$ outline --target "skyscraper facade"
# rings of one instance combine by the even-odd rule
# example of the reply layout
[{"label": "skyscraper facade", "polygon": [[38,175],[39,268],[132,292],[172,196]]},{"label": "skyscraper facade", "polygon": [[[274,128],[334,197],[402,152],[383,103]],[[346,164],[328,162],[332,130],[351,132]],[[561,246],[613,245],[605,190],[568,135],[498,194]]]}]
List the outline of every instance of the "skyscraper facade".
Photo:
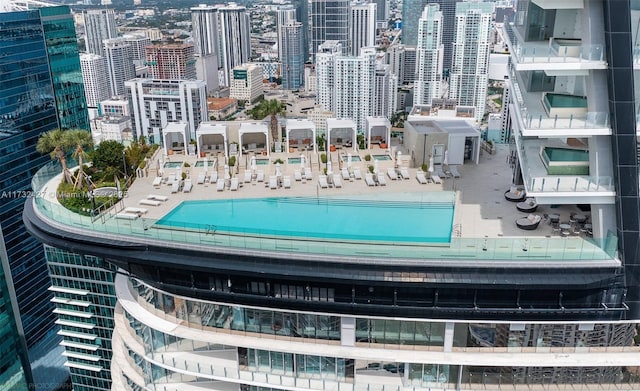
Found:
[{"label": "skyscraper facade", "polygon": [[[0,119],[0,163],[2,198],[0,202],[0,258],[3,270],[1,294],[4,299],[2,328],[4,333],[2,355],[5,364],[0,365],[0,385],[20,384],[22,376],[19,362],[9,362],[19,353],[28,383],[36,384],[36,390],[49,385],[55,388],[65,382],[69,376],[57,333],[56,316],[52,313],[51,294],[47,288],[51,285],[42,246],[27,233],[22,222],[20,211],[31,188],[31,179],[38,169],[51,160],[48,155],[42,155],[36,151],[37,140],[44,132],[58,128],[74,128],[89,129],[80,64],[72,16],[67,6],[49,7],[27,11],[13,11],[10,6],[0,10],[0,56],[3,60],[0,75]],[[21,340],[15,340],[16,328]],[[20,315],[14,319],[13,313]]]},{"label": "skyscraper facade", "polygon": [[325,41],[318,49],[315,59],[316,83],[316,101],[324,110],[333,112],[334,108],[335,80],[335,59],[342,54],[342,46],[340,42],[336,41]]},{"label": "skyscraper facade", "polygon": [[179,44],[159,44],[146,47],[146,64],[149,69],[150,78],[161,79],[188,80],[196,80],[196,62],[194,54],[194,44]]},{"label": "skyscraper facade", "polygon": [[125,91],[124,86],[124,82],[135,78],[135,68],[131,56],[131,45],[127,42],[125,38],[118,38],[108,39],[104,41],[104,47],[107,71],[109,82],[111,96],[119,96],[123,95]]},{"label": "skyscraper facade", "polygon": [[282,43],[281,27],[288,25],[291,22],[297,21],[295,8],[291,4],[286,6],[282,6],[277,9],[276,14],[277,19],[276,22],[277,33],[278,51],[278,57],[282,62],[282,48],[281,41]]},{"label": "skyscraper facade", "polygon": [[251,55],[250,28],[249,15],[246,7],[231,3],[228,5],[218,7],[218,13],[220,53],[221,68],[222,72],[221,84],[225,86],[230,86],[231,73],[233,68],[249,61]]},{"label": "skyscraper facade", "polygon": [[308,0],[295,0],[294,5],[296,12],[296,20],[303,24],[303,39],[304,55],[305,63],[310,61],[309,54],[310,56],[309,27],[309,4]]},{"label": "skyscraper facade", "polygon": [[425,8],[419,21],[418,32],[418,43],[416,49],[416,70],[415,93],[414,100],[416,104],[431,104],[432,99],[441,97],[442,63],[443,59],[442,32],[442,15],[437,4],[429,4]]},{"label": "skyscraper facade", "polygon": [[375,0],[376,8],[376,28],[387,28],[389,21],[389,0]]},{"label": "skyscraper facade", "polygon": [[212,94],[218,90],[220,82],[219,73],[219,69],[218,16],[216,7],[201,4],[197,7],[191,7],[193,37],[194,41],[194,50],[196,62],[196,75],[199,80],[204,80],[207,87],[208,94]]},{"label": "skyscraper facade", "polygon": [[151,40],[147,36],[142,33],[132,33],[123,35],[122,37],[130,46],[130,57],[136,67],[143,66],[146,58],[146,52],[145,50],[147,46],[151,45]]},{"label": "skyscraper facade", "polygon": [[350,53],[353,57],[359,55],[361,47],[371,47],[375,46],[376,32],[376,3],[366,3],[364,4],[353,5],[350,10],[349,31],[350,45]]},{"label": "skyscraper facade", "polygon": [[80,56],[80,60],[82,71],[86,99],[88,108],[97,110],[98,104],[102,101],[110,98],[110,94],[108,80],[108,74],[105,65],[105,59],[99,55],[88,53],[82,53]]},{"label": "skyscraper facade", "polygon": [[457,100],[459,105],[476,107],[475,116],[476,120],[480,121],[484,115],[486,102],[486,95],[488,84],[488,71],[490,48],[490,38],[489,38],[493,8],[493,3],[485,2],[463,2],[456,5],[456,35],[454,45],[454,53],[450,79],[450,90],[449,97]]},{"label": "skyscraper facade", "polygon": [[108,39],[116,38],[117,34],[115,18],[115,13],[113,9],[92,9],[83,11],[86,52],[103,56],[105,56],[103,44],[103,40]]},{"label": "skyscraper facade", "polygon": [[279,46],[282,57],[280,58],[281,66],[282,88],[288,90],[296,90],[301,88],[304,83],[304,40],[303,25],[295,20],[284,25],[279,28],[280,36]]},{"label": "skyscraper facade", "polygon": [[392,73],[389,65],[383,64],[377,64],[376,67],[374,83],[374,92],[372,96],[372,107],[370,116],[391,118],[392,115],[396,112],[398,79],[396,75]]},{"label": "skyscraper facade", "polygon": [[347,0],[311,0],[310,20],[311,25],[310,28],[311,34],[310,38],[311,44],[311,54],[314,55],[318,52],[318,47],[326,41],[338,41],[347,54],[350,46],[349,39],[349,10],[350,2]]}]

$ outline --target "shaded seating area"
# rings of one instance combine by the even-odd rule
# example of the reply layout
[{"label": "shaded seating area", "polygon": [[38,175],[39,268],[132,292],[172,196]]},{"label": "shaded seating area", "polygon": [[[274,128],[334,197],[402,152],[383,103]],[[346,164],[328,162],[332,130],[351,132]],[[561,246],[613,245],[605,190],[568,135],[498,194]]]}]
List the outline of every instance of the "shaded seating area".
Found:
[{"label": "shaded seating area", "polygon": [[366,118],[367,133],[366,136],[366,145],[367,149],[371,149],[372,145],[377,145],[383,149],[389,148],[388,147],[391,136],[391,122],[385,117],[370,117],[372,116]]},{"label": "shaded seating area", "polygon": [[170,122],[163,130],[163,135],[164,151],[165,155],[171,155],[175,153],[180,153],[187,154],[187,150],[188,140],[187,141],[188,124],[184,122]]},{"label": "shaded seating area", "polygon": [[523,187],[519,186],[511,186],[511,188],[504,193],[505,199],[512,202],[520,202],[524,201],[526,197],[526,193]]},{"label": "shaded seating area", "polygon": [[517,219],[516,222],[517,227],[523,230],[534,230],[538,227],[540,222],[542,219],[540,215],[529,214],[528,216]]},{"label": "shaded seating area", "polygon": [[341,148],[351,148],[356,152],[357,142],[357,128],[355,122],[349,119],[341,119],[331,118],[326,120],[327,122],[327,140],[328,146],[327,150],[331,152]]},{"label": "shaded seating area", "polygon": [[532,213],[536,211],[538,206],[538,205],[534,198],[527,198],[527,199],[523,201],[516,204],[516,207],[518,211],[528,213]]},{"label": "shaded seating area", "polygon": [[250,123],[242,123],[238,131],[238,135],[241,147],[239,152],[241,157],[244,154],[251,152],[261,153],[267,157],[270,153],[269,130],[267,124],[254,122]]},{"label": "shaded seating area", "polygon": [[315,125],[312,121],[304,119],[287,119],[286,124],[286,135],[287,139],[286,144],[286,151],[293,152],[293,150],[297,148],[307,150],[313,149],[314,153],[317,151],[317,147],[314,141],[316,138],[316,129]]},{"label": "shaded seating area", "polygon": [[220,124],[216,124],[212,122],[202,122],[196,132],[196,141],[198,150],[201,157],[203,157],[208,153],[213,153],[224,152],[225,156],[228,156],[228,129],[226,125]]}]

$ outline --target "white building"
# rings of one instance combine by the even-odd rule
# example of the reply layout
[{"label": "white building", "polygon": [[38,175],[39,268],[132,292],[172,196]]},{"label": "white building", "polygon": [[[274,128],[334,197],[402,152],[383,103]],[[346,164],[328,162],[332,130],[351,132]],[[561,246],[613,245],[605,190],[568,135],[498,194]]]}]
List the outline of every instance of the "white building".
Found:
[{"label": "white building", "polygon": [[456,5],[456,33],[454,41],[452,67],[450,78],[450,98],[456,99],[460,105],[476,107],[476,120],[480,121],[484,114],[488,81],[490,46],[490,33],[493,3],[483,2],[463,2]]},{"label": "white building", "polygon": [[100,101],[110,98],[108,79],[105,64],[105,59],[100,55],[89,53],[80,53],[80,62],[84,85],[85,96],[89,110],[96,110]]},{"label": "white building", "polygon": [[115,14],[113,9],[92,9],[83,11],[86,52],[103,56],[104,56],[103,40],[117,37]]},{"label": "white building", "polygon": [[123,95],[125,91],[124,82],[135,78],[135,68],[131,56],[131,45],[123,38],[108,39],[104,41],[104,49],[111,96]]},{"label": "white building", "polygon": [[335,58],[342,54],[342,46],[340,42],[336,41],[325,41],[319,48],[315,57],[316,69],[316,98],[317,102],[324,110],[333,111],[333,105],[334,101],[333,96],[334,91],[335,65]]},{"label": "white building", "polygon": [[91,122],[91,132],[95,146],[96,145],[103,141],[110,140],[121,142],[126,141],[130,141],[132,135],[131,128],[132,124],[131,117],[125,116],[103,116],[95,118]]},{"label": "white building", "polygon": [[376,30],[376,3],[365,3],[352,6],[350,10],[349,36],[350,40],[350,53],[353,57],[359,55],[361,47],[371,47],[375,46]]},{"label": "white building", "polygon": [[374,93],[372,97],[372,109],[370,115],[376,117],[383,116],[389,119],[396,112],[398,79],[396,75],[391,72],[389,65],[383,64],[377,64],[374,82]]},{"label": "white building", "polygon": [[231,75],[230,98],[252,102],[256,100],[262,93],[262,69],[254,64],[246,64],[240,66],[234,67]]},{"label": "white building", "polygon": [[230,86],[231,75],[232,69],[237,66],[248,62],[251,54],[249,13],[244,6],[240,6],[231,2],[228,6],[218,6],[219,40],[220,47],[219,52],[220,67],[222,71],[222,77],[219,84],[226,86]]},{"label": "white building", "polygon": [[127,99],[119,98],[121,99],[108,99],[100,102],[98,106],[99,116],[109,116],[113,117],[118,116],[131,116],[131,112],[129,102]]},{"label": "white building", "polygon": [[208,93],[211,94],[219,88],[219,77],[218,70],[219,66],[218,25],[218,13],[216,7],[204,4],[200,4],[199,6],[191,8],[193,38],[195,50],[197,79],[205,81]]},{"label": "white building", "polygon": [[187,139],[195,138],[195,131],[200,123],[207,118],[206,86],[204,81],[196,80],[170,80],[148,79],[136,79],[125,82],[126,93],[134,119],[132,127],[137,137],[144,136],[152,143],[159,143],[163,139],[162,130],[169,122],[184,122],[188,125],[187,129],[188,135]]},{"label": "white building", "polygon": [[151,39],[142,33],[123,34],[122,38],[130,45],[130,57],[135,66],[139,67],[143,66],[145,62],[146,56],[145,48],[151,45]]},{"label": "white building", "polygon": [[441,97],[441,79],[443,68],[443,60],[444,48],[442,44],[442,24],[443,16],[438,4],[429,4],[425,8],[418,22],[418,41],[416,49],[416,66],[417,72],[415,84],[414,98],[415,104],[430,104],[432,99]]},{"label": "white building", "polygon": [[307,118],[313,122],[315,126],[318,135],[322,134],[326,134],[327,126],[327,119],[334,118],[334,115],[332,111],[325,110],[322,106],[316,105],[314,109],[310,110],[307,114]]}]

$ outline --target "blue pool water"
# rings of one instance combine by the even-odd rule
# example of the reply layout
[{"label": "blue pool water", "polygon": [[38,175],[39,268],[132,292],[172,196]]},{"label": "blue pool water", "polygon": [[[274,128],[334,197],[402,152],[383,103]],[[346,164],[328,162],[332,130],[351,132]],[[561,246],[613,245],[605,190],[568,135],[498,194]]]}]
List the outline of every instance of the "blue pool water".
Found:
[{"label": "blue pool water", "polygon": [[268,165],[269,163],[269,159],[256,159],[256,165]]},{"label": "blue pool water", "polygon": [[291,164],[300,164],[301,160],[302,159],[298,157],[296,158],[288,158],[288,163]]},{"label": "blue pool water", "polygon": [[164,168],[177,168],[182,167],[183,163],[182,161],[173,161],[169,162],[165,162],[164,164]]},{"label": "blue pool water", "polygon": [[392,160],[391,156],[387,155],[374,155],[372,156],[374,160],[380,160],[378,161],[388,160]]},{"label": "blue pool water", "polygon": [[214,228],[218,232],[225,232],[274,236],[303,237],[334,240],[345,240],[403,242],[450,243],[454,211],[453,201],[427,202],[348,199],[321,199],[301,197],[274,198],[209,200],[197,201],[184,201],[155,224],[159,226],[203,230]]}]

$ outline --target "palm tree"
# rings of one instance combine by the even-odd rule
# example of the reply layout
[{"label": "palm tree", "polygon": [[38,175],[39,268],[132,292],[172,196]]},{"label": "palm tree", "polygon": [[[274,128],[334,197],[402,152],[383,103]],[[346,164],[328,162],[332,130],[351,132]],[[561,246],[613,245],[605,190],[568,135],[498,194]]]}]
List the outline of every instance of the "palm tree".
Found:
[{"label": "palm tree", "polygon": [[278,139],[278,126],[277,115],[285,113],[286,107],[280,100],[276,99],[267,100],[263,99],[257,106],[253,108],[251,114],[254,119],[262,119],[270,115],[270,127],[272,138],[274,142]]},{"label": "palm tree", "polygon": [[78,164],[79,166],[78,171],[74,185],[74,189],[78,188],[78,185],[82,186],[82,179],[84,178],[83,163],[83,158],[87,157],[86,148],[91,148],[93,145],[93,140],[90,133],[81,129],[73,129],[65,132],[65,136],[67,139],[68,145],[72,146],[73,150],[72,157],[78,160]]},{"label": "palm tree", "polygon": [[58,159],[62,167],[63,179],[62,179],[64,183],[72,183],[72,177],[67,166],[66,154],[69,147],[67,138],[63,129],[55,129],[42,134],[39,138],[36,146],[36,150],[41,153],[44,154],[48,153],[51,157],[51,159]]}]

